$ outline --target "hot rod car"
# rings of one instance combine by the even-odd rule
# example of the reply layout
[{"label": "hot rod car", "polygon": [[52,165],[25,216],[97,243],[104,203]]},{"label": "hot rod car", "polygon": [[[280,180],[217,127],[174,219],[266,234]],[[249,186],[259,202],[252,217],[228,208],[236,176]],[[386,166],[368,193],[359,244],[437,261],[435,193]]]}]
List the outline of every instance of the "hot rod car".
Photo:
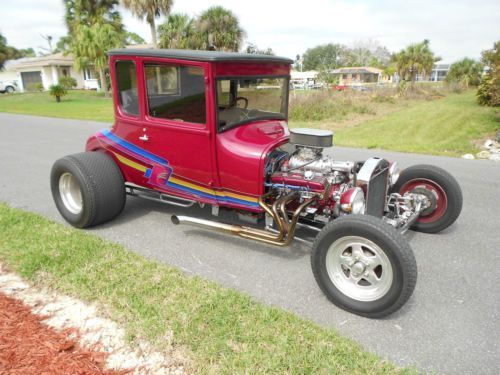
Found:
[{"label": "hot rod car", "polygon": [[93,226],[111,220],[123,210],[127,195],[146,198],[177,206],[210,205],[212,214],[218,217],[220,208],[231,209],[250,219],[250,225],[238,225],[186,216],[171,216],[173,224],[191,224],[278,246],[287,246],[294,240],[296,228],[301,227],[317,232],[312,248],[311,259],[312,270],[320,288],[333,303],[351,312],[373,318],[382,317],[399,309],[411,296],[417,281],[416,261],[404,233],[408,229],[429,233],[439,232],[454,223],[462,209],[462,192],[456,180],[445,170],[429,165],[418,165],[400,171],[397,164],[375,156],[364,161],[339,161],[323,152],[333,146],[333,133],[324,130],[289,129],[287,125],[291,60],[275,56],[205,51],[129,49],[117,49],[109,52],[115,114],[113,127],[98,132],[88,139],[85,152],[70,155],[56,161],[51,172],[51,190],[58,210],[69,223],[78,228]]}]

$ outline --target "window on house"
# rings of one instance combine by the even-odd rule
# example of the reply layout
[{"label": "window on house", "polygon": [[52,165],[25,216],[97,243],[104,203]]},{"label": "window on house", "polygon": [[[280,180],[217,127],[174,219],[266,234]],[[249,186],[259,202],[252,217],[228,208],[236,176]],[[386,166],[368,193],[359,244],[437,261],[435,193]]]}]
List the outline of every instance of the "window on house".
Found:
[{"label": "window on house", "polygon": [[119,101],[122,111],[127,114],[136,116],[139,115],[139,102],[137,92],[136,69],[134,62],[130,61],[117,61],[115,67]]},{"label": "window on house", "polygon": [[84,78],[85,80],[89,80],[94,79],[92,72],[89,68],[85,69],[84,70]]},{"label": "window on house", "polygon": [[149,115],[156,118],[166,119],[175,121],[196,123],[203,124],[206,122],[206,111],[205,88],[204,72],[202,68],[198,67],[193,67],[150,63],[145,64],[145,76],[148,99]]}]

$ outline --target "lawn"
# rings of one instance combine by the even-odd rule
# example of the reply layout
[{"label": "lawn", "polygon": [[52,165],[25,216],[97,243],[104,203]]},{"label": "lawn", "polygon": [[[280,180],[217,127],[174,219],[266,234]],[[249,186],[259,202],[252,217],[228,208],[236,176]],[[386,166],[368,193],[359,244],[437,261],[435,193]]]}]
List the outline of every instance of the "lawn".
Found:
[{"label": "lawn", "polygon": [[172,268],[146,259],[88,233],[58,224],[35,214],[25,212],[0,204],[0,259],[7,267],[33,282],[99,305],[115,320],[124,325],[131,340],[137,337],[149,340],[160,351],[169,332],[173,332],[174,344],[185,347],[193,362],[193,371],[204,374],[252,374],[263,373],[296,374],[381,374],[414,373],[413,369],[401,369],[365,351],[352,341],[340,336],[333,330],[324,329],[283,310],[258,303],[248,296],[232,290],[225,289],[212,282],[196,277],[187,276]]},{"label": "lawn", "polygon": [[[377,148],[397,151],[454,156],[477,152],[473,141],[493,136],[496,130],[500,129],[499,110],[480,106],[476,102],[474,89],[456,95],[443,87],[424,87],[402,98],[395,96],[395,90],[388,90],[372,93],[340,92],[292,92],[290,103],[290,126],[329,129],[335,132],[335,145],[365,148]],[[61,103],[57,103],[48,93],[32,93],[8,95],[0,95],[0,112],[18,113],[54,117],[82,119],[109,122],[113,121],[112,100],[92,91],[70,90]]]},{"label": "lawn", "polygon": [[50,117],[65,118],[112,122],[114,117],[112,101],[112,98],[106,98],[100,93],[94,91],[74,90],[68,90],[68,94],[62,98],[62,102],[58,103],[46,92],[6,94],[0,95],[0,112],[5,112]]},{"label": "lawn", "polygon": [[494,131],[500,129],[499,111],[491,108],[478,106],[475,97],[475,92],[471,90],[461,94],[452,94],[443,98],[419,103],[351,127],[344,128],[337,131],[334,139],[336,144],[344,146],[367,148],[377,148],[397,151],[454,156],[459,156],[464,154],[478,152],[471,141],[494,135]]}]

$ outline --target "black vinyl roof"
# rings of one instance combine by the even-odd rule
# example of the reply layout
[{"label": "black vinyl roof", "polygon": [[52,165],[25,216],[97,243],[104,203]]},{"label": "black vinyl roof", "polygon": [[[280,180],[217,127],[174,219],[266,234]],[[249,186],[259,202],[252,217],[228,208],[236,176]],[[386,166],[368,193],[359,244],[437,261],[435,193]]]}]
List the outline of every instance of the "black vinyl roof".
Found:
[{"label": "black vinyl roof", "polygon": [[113,49],[107,52],[109,56],[113,56],[117,55],[124,56],[138,56],[151,57],[170,58],[183,60],[209,62],[229,62],[233,61],[240,62],[266,62],[292,64],[294,61],[288,58],[270,55],[229,52],[194,50],[166,49],[153,49],[131,48],[124,48],[122,49]]}]

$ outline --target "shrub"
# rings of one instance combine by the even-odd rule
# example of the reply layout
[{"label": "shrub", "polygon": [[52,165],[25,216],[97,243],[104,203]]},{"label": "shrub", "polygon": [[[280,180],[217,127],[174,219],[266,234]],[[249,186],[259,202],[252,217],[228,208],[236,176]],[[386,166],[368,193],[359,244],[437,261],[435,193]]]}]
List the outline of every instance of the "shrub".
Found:
[{"label": "shrub", "polygon": [[488,73],[483,79],[481,83],[478,88],[476,96],[479,104],[486,106],[500,106],[500,77],[496,77]]},{"label": "shrub", "polygon": [[334,92],[327,90],[322,91],[316,91],[291,93],[289,114],[290,120],[303,121],[319,121],[329,119],[341,119],[351,114],[357,113],[360,114],[373,113],[373,109],[367,105],[367,100],[368,95],[364,93]]},{"label": "shrub", "polygon": [[482,52],[482,62],[489,68],[488,72],[484,77],[478,89],[477,96],[478,101],[481,105],[494,106],[500,106],[500,40],[494,43],[494,47],[490,50],[486,50]]},{"label": "shrub", "polygon": [[49,88],[50,95],[55,97],[57,103],[61,101],[61,97],[67,94],[67,92],[65,88],[61,85],[57,84],[59,85],[51,85]]},{"label": "shrub", "polygon": [[59,85],[63,86],[65,89],[69,89],[76,88],[77,84],[77,83],[76,79],[70,76],[65,76],[60,78],[59,79]]},{"label": "shrub", "polygon": [[34,91],[36,91],[40,92],[44,91],[44,88],[43,83],[36,83],[33,87]]}]

